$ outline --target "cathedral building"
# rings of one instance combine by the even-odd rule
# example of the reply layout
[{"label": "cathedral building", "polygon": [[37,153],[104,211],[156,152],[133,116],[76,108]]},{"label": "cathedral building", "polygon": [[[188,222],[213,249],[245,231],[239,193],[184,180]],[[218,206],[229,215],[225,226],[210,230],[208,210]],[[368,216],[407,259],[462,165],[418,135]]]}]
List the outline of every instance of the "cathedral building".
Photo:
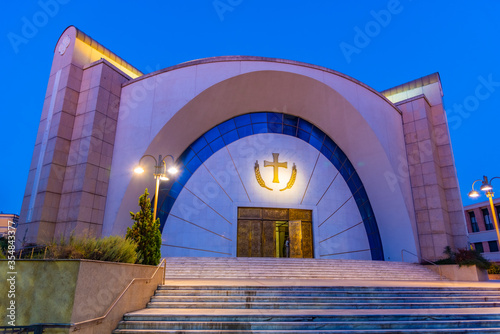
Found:
[{"label": "cathedral building", "polygon": [[[138,210],[138,198],[147,187],[154,200],[162,232],[162,256],[223,257],[289,257],[399,261],[403,249],[431,260],[441,257],[446,245],[453,249],[467,246],[467,233],[443,102],[443,92],[439,75],[434,73],[380,92],[346,75],[324,67],[289,60],[247,56],[227,56],[195,60],[144,74],[75,27],[69,26],[57,42],[20,217],[17,235],[19,243],[42,244],[61,236],[80,235],[102,236],[123,235],[132,223],[129,212]],[[138,163],[145,170],[141,175],[133,172]],[[178,173],[168,173],[173,166]]]}]

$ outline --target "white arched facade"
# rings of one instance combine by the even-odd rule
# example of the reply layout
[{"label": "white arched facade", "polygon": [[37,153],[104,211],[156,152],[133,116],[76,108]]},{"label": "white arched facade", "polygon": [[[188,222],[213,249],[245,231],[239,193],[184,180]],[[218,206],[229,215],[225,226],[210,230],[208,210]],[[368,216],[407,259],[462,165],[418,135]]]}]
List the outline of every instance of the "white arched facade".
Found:
[{"label": "white arched facade", "polygon": [[[152,190],[154,181],[146,175],[139,177],[132,174],[131,170],[143,154],[171,154],[177,158],[198,138],[208,130],[236,116],[261,111],[271,111],[298,116],[317,126],[342,149],[355,168],[366,190],[377,221],[385,259],[395,260],[400,258],[402,248],[418,253],[415,218],[409,181],[390,185],[383,175],[390,173],[397,175],[408,172],[401,165],[401,159],[406,159],[406,153],[401,114],[386,98],[363,84],[340,74],[317,67],[293,63],[252,60],[226,61],[222,58],[217,60],[207,60],[160,71],[140,78],[123,87],[110,181],[103,228],[103,235],[124,233],[129,223],[128,213],[146,184]],[[164,242],[170,243],[177,233],[164,235]],[[233,256],[234,252],[228,250],[224,252]],[[186,251],[184,255],[195,255],[190,251]],[[316,247],[314,252],[320,252],[320,247]],[[167,221],[165,232],[170,228]]]}]

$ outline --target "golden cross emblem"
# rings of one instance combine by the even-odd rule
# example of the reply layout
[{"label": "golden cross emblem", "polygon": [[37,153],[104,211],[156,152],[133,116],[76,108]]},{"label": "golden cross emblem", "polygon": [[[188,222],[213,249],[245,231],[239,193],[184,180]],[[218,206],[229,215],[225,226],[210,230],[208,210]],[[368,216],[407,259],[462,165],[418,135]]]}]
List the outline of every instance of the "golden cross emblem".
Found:
[{"label": "golden cross emblem", "polygon": [[277,162],[280,160],[278,159],[279,153],[272,153],[273,157],[273,162],[271,162],[264,160],[264,167],[273,167],[274,170],[272,171],[274,172],[273,183],[279,183],[279,181],[278,174],[279,174],[278,170],[280,167],[285,168],[287,168],[287,162]]},{"label": "golden cross emblem", "polygon": [[[278,173],[280,168],[287,168],[288,162],[279,162],[279,153],[273,153],[273,162],[264,161],[264,167],[273,167],[274,176],[273,183],[279,183]],[[268,190],[273,191],[273,189],[267,186],[261,175],[258,161],[256,160],[254,168],[256,179],[259,185],[264,188]],[[293,163],[292,172],[289,180],[285,188],[278,190],[283,191],[292,188],[296,180],[297,174],[297,169],[295,163]]]}]

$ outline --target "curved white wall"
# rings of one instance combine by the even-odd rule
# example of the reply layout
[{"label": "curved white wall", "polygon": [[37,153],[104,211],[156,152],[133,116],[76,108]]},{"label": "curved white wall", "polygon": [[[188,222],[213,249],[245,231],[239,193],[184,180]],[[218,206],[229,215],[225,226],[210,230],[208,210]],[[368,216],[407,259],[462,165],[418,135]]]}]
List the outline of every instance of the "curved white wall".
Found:
[{"label": "curved white wall", "polygon": [[[358,208],[346,183],[335,167],[316,149],[309,144],[297,138],[279,134],[266,134],[245,137],[219,150],[197,169],[177,198],[164,227],[162,238],[164,243],[170,245],[162,248],[162,256],[236,256],[237,207],[303,208],[313,211],[314,257],[329,258],[371,259],[370,247]],[[279,153],[279,162],[287,162],[287,168],[279,168],[279,183],[273,183],[273,167],[264,167],[264,160],[273,161],[273,153]],[[256,179],[254,166],[257,160],[262,177],[271,191],[260,186]],[[297,169],[297,178],[292,188],[283,191],[291,177],[293,163]]]},{"label": "curved white wall", "polygon": [[154,184],[151,176],[146,173],[141,177],[133,176],[131,170],[143,154],[171,154],[177,157],[198,137],[212,127],[237,115],[258,111],[276,111],[299,116],[318,126],[342,148],[356,169],[366,189],[377,220],[386,260],[399,260],[402,247],[417,253],[417,233],[409,183],[401,182],[392,187],[383,176],[388,172],[396,175],[407,174],[404,163],[406,156],[401,116],[395,107],[379,94],[356,81],[339,74],[304,65],[265,61],[216,61],[212,62],[186,66],[169,71],[157,73],[123,87],[122,94],[104,222],[103,235],[123,234],[131,223],[128,212],[136,209],[138,197],[146,186],[152,191]]}]

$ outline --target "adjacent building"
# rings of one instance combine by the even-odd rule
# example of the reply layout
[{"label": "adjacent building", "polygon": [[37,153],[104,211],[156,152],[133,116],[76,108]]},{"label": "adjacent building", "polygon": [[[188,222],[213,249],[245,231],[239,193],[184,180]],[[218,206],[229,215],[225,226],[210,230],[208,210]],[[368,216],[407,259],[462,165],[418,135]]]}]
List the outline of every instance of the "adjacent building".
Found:
[{"label": "adjacent building", "polygon": [[500,255],[498,242],[494,224],[493,215],[496,215],[498,221],[500,221],[500,198],[493,199],[495,210],[495,212],[492,212],[490,202],[486,201],[470,205],[464,207],[465,218],[466,218],[469,235],[469,241],[471,245],[475,249],[482,253],[484,257],[491,261],[500,262]]},{"label": "adjacent building", "polygon": [[[57,42],[23,203],[18,233],[30,243],[42,243],[70,234],[96,236],[123,235],[132,223],[129,212],[138,210],[137,200],[146,187],[154,194],[154,160],[164,156],[167,167],[175,165],[180,172],[160,183],[157,199],[163,241],[162,256],[284,256],[288,239],[290,256],[335,259],[401,260],[402,251],[406,250],[405,260],[416,261],[418,256],[433,260],[441,257],[446,246],[453,249],[467,247],[467,233],[442,97],[443,92],[439,75],[435,73],[381,92],[349,76],[324,67],[290,60],[248,56],[228,56],[195,60],[145,74],[76,28],[72,26],[65,30]],[[140,161],[146,172],[137,176],[132,170]]]},{"label": "adjacent building", "polygon": [[16,227],[19,219],[19,216],[16,214],[6,214],[2,212],[1,214],[0,212],[0,237],[6,236],[8,234],[9,226],[12,227]]}]

